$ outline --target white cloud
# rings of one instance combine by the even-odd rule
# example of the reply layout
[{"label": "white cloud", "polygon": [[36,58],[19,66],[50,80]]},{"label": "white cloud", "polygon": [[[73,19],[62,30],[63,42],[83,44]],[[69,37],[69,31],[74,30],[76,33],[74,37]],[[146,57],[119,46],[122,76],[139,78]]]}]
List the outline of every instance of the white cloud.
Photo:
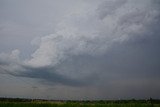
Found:
[{"label": "white cloud", "polygon": [[[32,44],[37,44],[38,48],[31,56],[32,58],[21,61],[19,57],[19,51],[17,50],[12,51],[10,54],[4,53],[0,54],[0,63],[3,68],[11,72],[13,71],[17,73],[24,71],[26,72],[25,76],[45,79],[49,81],[63,82],[67,85],[66,81],[73,81],[67,78],[76,78],[85,79],[82,77],[87,77],[93,73],[97,72],[102,69],[97,67],[98,63],[93,63],[88,61],[93,61],[89,57],[87,62],[83,56],[82,61],[77,61],[77,65],[71,65],[74,61],[68,64],[62,62],[64,62],[69,59],[75,57],[88,55],[93,57],[102,56],[107,53],[109,49],[110,49],[117,44],[119,45],[122,43],[127,42],[131,39],[135,37],[139,39],[140,37],[144,37],[152,31],[150,25],[154,25],[158,21],[159,11],[157,7],[151,8],[151,0],[146,0],[142,2],[134,2],[131,0],[108,0],[110,1],[101,2],[101,5],[90,6],[88,2],[88,5],[84,5],[79,9],[77,8],[71,12],[61,21],[59,23],[54,31],[54,33],[34,40],[33,39]],[[77,69],[79,67],[79,63],[83,63],[85,60],[84,64],[81,64],[83,68]],[[46,72],[45,76],[43,77],[44,73],[42,72]],[[45,77],[47,77],[46,75],[49,75],[49,79]],[[56,69],[59,65],[61,68]],[[61,64],[65,66],[62,67],[60,66]],[[39,71],[40,74],[36,73]],[[76,58],[80,60],[81,58]],[[88,63],[91,63],[90,66]],[[50,76],[51,74],[54,76]]]},{"label": "white cloud", "polygon": [[32,59],[30,59],[27,63],[32,66],[35,67],[54,66],[58,64],[70,56],[87,54],[88,55],[100,55],[106,53],[106,52],[112,45],[113,44],[126,41],[133,36],[139,34],[143,34],[147,29],[147,25],[149,25],[154,19],[158,14],[158,11],[155,9],[151,9],[149,8],[150,4],[150,0],[144,1],[146,2],[140,2],[137,6],[136,2],[133,2],[124,0],[118,1],[120,0],[115,0],[113,1],[108,1],[104,2],[98,7],[86,11],[86,8],[78,10],[76,10],[72,13],[67,16],[62,22],[60,22],[55,31],[55,33],[41,38],[41,42],[38,49],[32,54]]},{"label": "white cloud", "polygon": [[20,51],[17,49],[15,50],[14,50],[10,53],[1,53],[0,56],[0,61],[3,62],[9,63],[14,62],[19,62],[20,59],[19,58]]}]

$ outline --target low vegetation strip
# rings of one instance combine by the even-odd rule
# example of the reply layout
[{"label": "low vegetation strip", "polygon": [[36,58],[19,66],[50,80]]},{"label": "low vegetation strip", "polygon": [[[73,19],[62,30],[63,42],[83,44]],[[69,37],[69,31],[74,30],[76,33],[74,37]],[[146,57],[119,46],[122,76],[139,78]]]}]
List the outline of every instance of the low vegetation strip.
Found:
[{"label": "low vegetation strip", "polygon": [[0,102],[0,107],[160,107],[160,104],[156,104],[142,103],[118,103],[120,104],[116,103],[108,103],[104,104],[96,103],[75,103],[71,102],[67,103],[66,102],[62,103],[50,102]]},{"label": "low vegetation strip", "polygon": [[133,100],[135,99],[129,100],[108,100],[92,101],[73,101],[57,100],[51,100],[35,99],[29,99],[13,98],[0,98],[0,107],[160,107],[160,100],[151,99],[147,100]]}]

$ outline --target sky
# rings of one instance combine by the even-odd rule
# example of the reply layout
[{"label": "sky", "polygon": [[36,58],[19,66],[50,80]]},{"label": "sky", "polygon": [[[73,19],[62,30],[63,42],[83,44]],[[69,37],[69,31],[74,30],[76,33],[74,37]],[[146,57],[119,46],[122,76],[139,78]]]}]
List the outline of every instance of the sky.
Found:
[{"label": "sky", "polygon": [[39,98],[61,100],[90,100],[113,99],[134,99],[160,98],[160,46],[160,0],[0,0],[0,97]]}]

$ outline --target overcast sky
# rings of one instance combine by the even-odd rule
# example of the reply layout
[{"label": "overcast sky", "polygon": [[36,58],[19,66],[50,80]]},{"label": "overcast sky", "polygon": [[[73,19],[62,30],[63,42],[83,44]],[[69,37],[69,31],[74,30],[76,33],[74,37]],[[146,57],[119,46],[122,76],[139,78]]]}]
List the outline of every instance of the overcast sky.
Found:
[{"label": "overcast sky", "polygon": [[135,98],[139,99],[150,98],[160,98],[160,46],[160,0],[0,0],[0,96],[15,97],[37,98],[81,100],[82,99],[128,99]]}]

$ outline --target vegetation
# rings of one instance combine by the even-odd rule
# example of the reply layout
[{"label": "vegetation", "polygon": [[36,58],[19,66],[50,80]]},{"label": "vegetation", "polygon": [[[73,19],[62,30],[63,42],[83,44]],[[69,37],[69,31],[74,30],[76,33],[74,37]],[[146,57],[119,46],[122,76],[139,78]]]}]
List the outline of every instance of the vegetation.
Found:
[{"label": "vegetation", "polygon": [[64,100],[60,101],[52,101],[37,99],[38,100],[24,99],[12,99],[0,98],[0,107],[160,107],[160,100],[152,100],[154,99],[146,100],[111,100],[107,101],[103,100],[99,101],[62,101]]}]

